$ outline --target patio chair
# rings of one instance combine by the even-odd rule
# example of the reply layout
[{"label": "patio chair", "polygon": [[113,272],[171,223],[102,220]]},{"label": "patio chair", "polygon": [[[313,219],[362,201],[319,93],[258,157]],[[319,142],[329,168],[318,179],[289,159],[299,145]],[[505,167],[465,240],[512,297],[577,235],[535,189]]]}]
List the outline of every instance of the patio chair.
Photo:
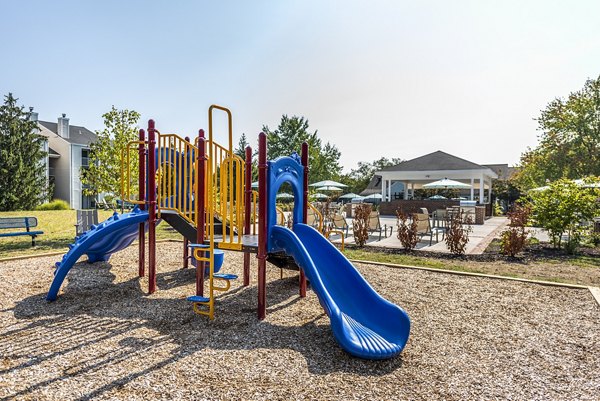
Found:
[{"label": "patio chair", "polygon": [[[388,237],[387,230],[387,225],[382,226],[379,217],[380,216],[378,211],[372,211],[369,218],[369,225],[368,227],[369,235],[376,233],[380,234],[379,235],[379,239],[381,241],[382,233],[386,239]],[[390,227],[390,231],[389,235],[392,236],[393,227]]]},{"label": "patio chair", "polygon": [[[433,230],[430,223],[429,215],[424,213],[417,213],[413,215],[413,219],[417,222],[417,234],[421,240],[426,236],[430,236],[430,241],[429,245],[432,246],[433,234]],[[437,242],[437,235],[436,240]]]},{"label": "patio chair", "polygon": [[74,225],[76,229],[76,236],[80,236],[86,232],[90,229],[92,225],[98,225],[98,209],[92,209],[88,210],[76,210],[76,224]]},{"label": "patio chair", "polygon": [[345,231],[346,238],[348,236],[349,226],[347,223],[346,219],[340,214],[336,212],[333,216],[331,222],[332,229],[333,228],[337,230],[344,231]]}]

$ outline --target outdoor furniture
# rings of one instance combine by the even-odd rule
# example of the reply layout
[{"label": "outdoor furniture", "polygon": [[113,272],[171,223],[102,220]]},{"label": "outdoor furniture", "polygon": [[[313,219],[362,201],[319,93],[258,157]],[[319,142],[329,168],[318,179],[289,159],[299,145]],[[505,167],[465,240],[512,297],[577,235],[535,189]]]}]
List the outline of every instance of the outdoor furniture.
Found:
[{"label": "outdoor furniture", "polygon": [[36,217],[7,217],[3,218],[0,218],[0,229],[26,229],[26,231],[10,232],[6,232],[0,233],[0,237],[30,236],[32,240],[32,246],[35,246],[35,238],[39,235],[43,234],[43,231],[30,231],[30,227],[36,227],[38,223]]},{"label": "outdoor furniture", "polygon": [[90,229],[92,225],[98,225],[98,213],[97,209],[91,209],[87,210],[77,210],[76,219],[76,224],[74,225],[76,229],[76,236],[80,236],[86,232]]},{"label": "outdoor furniture", "polygon": [[[387,225],[382,226],[379,217],[379,211],[372,211],[369,218],[369,225],[368,227],[369,235],[377,233],[379,234],[379,239],[381,241],[382,233],[386,239],[388,237],[387,230]],[[392,236],[393,227],[390,227],[390,231],[389,235]]]},{"label": "outdoor furniture", "polygon": [[[432,246],[433,234],[433,230],[430,223],[429,215],[424,213],[417,213],[413,215],[413,219],[417,222],[417,234],[420,238],[422,240],[424,236],[430,236],[430,241],[429,245]],[[437,235],[436,240],[437,242]]]},{"label": "outdoor furniture", "polygon": [[335,213],[334,214],[330,223],[331,223],[331,227],[336,230],[343,231],[344,231],[346,236],[348,236],[349,226],[346,220],[341,214]]}]

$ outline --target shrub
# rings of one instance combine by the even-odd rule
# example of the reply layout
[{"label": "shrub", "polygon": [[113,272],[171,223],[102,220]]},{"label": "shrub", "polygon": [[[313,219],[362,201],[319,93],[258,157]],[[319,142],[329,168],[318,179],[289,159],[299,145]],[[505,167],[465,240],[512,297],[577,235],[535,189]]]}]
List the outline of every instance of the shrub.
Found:
[{"label": "shrub", "polygon": [[52,201],[51,202],[40,205],[35,209],[41,211],[56,210],[70,210],[70,206],[69,205],[66,201],[60,199],[56,199]]},{"label": "shrub", "polygon": [[403,246],[407,250],[411,250],[415,248],[418,242],[417,228],[418,224],[416,219],[412,219],[412,223],[408,223],[410,215],[398,209],[396,210],[397,220],[397,236]]},{"label": "shrub", "polygon": [[525,227],[527,226],[531,212],[531,207],[523,205],[517,205],[508,213],[509,223],[509,228],[501,233],[501,251],[503,254],[507,254],[513,257],[524,249],[529,232]]},{"label": "shrub", "polygon": [[353,230],[355,242],[358,246],[362,247],[367,242],[369,234],[368,229],[369,225],[369,221],[371,210],[371,205],[367,204],[359,204],[354,211],[355,215],[353,221]]},{"label": "shrub", "polygon": [[598,211],[598,205],[596,201],[599,191],[595,188],[585,188],[568,179],[561,179],[549,185],[549,189],[531,192],[531,197],[533,201],[533,214],[536,224],[548,231],[554,246],[560,248],[562,244],[562,235],[567,234],[569,238],[566,247],[568,252],[574,251],[580,242],[581,235],[587,228],[579,223],[586,221],[590,221]]},{"label": "shrub", "polygon": [[[472,230],[471,223],[472,225],[472,220],[470,216],[463,219],[463,212],[451,215],[453,216],[448,219],[448,227],[445,239],[447,247],[452,254],[459,255],[465,254],[466,246],[469,241],[469,234]],[[465,228],[462,221],[467,227]]]}]

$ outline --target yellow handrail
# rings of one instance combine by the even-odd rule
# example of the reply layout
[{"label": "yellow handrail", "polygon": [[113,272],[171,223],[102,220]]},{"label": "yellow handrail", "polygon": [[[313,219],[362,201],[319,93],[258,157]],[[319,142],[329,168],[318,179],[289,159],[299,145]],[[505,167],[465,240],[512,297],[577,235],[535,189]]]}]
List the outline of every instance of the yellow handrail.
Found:
[{"label": "yellow handrail", "polygon": [[[123,149],[122,149],[120,157],[121,157],[121,196],[122,202],[128,202],[134,204],[145,204],[145,202],[138,199],[132,199],[131,194],[131,162],[130,153],[132,145],[136,145],[135,151],[137,156],[139,150],[138,148],[140,144],[145,146],[148,143],[145,141],[129,141]],[[125,170],[125,166],[127,167]]]},{"label": "yellow handrail", "polygon": [[322,233],[323,231],[323,217],[321,213],[310,203],[308,203],[308,207],[315,213],[318,218],[318,231]]},{"label": "yellow handrail", "polygon": [[285,226],[285,214],[283,210],[278,206],[276,206],[276,210],[277,214],[281,217],[280,221],[280,225]]},{"label": "yellow handrail", "polygon": [[344,235],[343,231],[335,229],[330,229],[332,230],[328,230],[325,235],[325,238],[329,239],[329,237],[332,233],[341,235],[341,250],[344,251],[345,243],[344,239]]}]

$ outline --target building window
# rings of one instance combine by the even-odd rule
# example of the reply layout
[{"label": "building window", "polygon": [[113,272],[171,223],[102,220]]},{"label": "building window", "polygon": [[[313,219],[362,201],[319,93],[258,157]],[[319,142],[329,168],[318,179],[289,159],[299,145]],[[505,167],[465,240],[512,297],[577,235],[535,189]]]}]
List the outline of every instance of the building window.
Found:
[{"label": "building window", "polygon": [[82,158],[81,165],[84,167],[88,167],[89,165],[89,149],[82,149]]}]

